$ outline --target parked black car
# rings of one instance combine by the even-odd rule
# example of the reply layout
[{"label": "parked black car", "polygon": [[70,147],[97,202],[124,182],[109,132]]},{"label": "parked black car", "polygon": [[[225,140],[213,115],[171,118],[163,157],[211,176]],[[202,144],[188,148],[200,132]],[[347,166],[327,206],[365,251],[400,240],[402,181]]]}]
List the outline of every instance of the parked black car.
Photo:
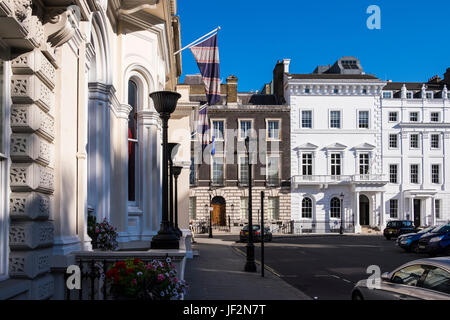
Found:
[{"label": "parked black car", "polygon": [[422,236],[419,240],[418,245],[418,251],[423,253],[427,253],[431,255],[435,255],[441,253],[445,253],[449,251],[447,247],[448,243],[448,239],[450,236],[450,223],[449,223],[435,229],[431,232]]},{"label": "parked black car", "polygon": [[[261,240],[261,229],[260,225],[253,225],[253,241],[256,242],[260,242]],[[240,242],[248,242],[249,229],[249,225],[245,225],[240,232]],[[264,233],[264,242],[268,242],[272,241],[272,233],[271,233],[269,228],[265,226]]]},{"label": "parked black car", "polygon": [[386,228],[385,228],[383,233],[386,239],[389,240],[392,238],[396,238],[400,235],[410,233],[415,233],[416,231],[412,221],[406,220],[393,220],[388,222]]}]

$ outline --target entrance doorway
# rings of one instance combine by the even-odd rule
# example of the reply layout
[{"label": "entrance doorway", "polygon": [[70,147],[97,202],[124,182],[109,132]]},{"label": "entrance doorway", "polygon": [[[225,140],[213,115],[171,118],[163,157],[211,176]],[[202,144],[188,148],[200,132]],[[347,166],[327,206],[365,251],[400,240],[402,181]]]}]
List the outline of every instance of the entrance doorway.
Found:
[{"label": "entrance doorway", "polygon": [[414,210],[414,223],[415,227],[419,227],[421,224],[421,200],[419,199],[414,199],[413,202]]},{"label": "entrance doorway", "polygon": [[217,196],[212,199],[211,203],[212,209],[213,207],[212,214],[212,225],[215,226],[226,226],[226,205],[225,200],[222,196]]},{"label": "entrance doorway", "polygon": [[360,225],[362,226],[366,226],[370,225],[369,206],[369,201],[368,197],[364,195],[360,195],[359,200],[359,207],[360,213],[359,211],[360,217]]}]

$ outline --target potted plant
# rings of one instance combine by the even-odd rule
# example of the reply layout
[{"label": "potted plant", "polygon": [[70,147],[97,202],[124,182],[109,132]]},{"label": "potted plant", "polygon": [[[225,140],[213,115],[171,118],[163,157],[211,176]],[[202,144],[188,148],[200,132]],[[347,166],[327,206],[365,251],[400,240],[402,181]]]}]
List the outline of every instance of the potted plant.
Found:
[{"label": "potted plant", "polygon": [[89,214],[88,219],[88,234],[92,240],[92,245],[93,249],[98,249],[106,251],[109,250],[116,250],[118,246],[117,237],[117,229],[112,226],[107,220],[106,217],[102,222],[98,223],[96,221],[96,217]]},{"label": "potted plant", "polygon": [[110,285],[110,291],[116,299],[161,300],[179,300],[186,292],[187,286],[184,280],[179,280],[176,276],[176,272],[175,266],[168,257],[164,262],[155,260],[146,263],[139,259],[135,258],[117,262],[107,271],[106,278]]}]

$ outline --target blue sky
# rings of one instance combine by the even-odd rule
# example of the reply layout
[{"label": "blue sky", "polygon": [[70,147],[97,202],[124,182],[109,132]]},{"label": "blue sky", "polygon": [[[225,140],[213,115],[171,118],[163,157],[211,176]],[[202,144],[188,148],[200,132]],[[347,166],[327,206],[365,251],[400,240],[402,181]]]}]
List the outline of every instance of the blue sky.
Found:
[{"label": "blue sky", "polygon": [[[181,22],[182,46],[186,45],[220,25],[218,41],[220,56],[221,77],[223,81],[232,74],[239,78],[238,91],[256,90],[271,81],[273,68],[278,59],[291,58],[290,73],[311,73],[317,65],[333,64],[340,56],[351,55],[359,58],[366,73],[374,74],[384,80],[415,82],[425,81],[437,73],[441,77],[450,64],[450,0],[430,0],[426,1],[410,0],[369,1],[363,0],[317,0],[313,1],[291,0],[270,1],[266,0],[178,0],[178,12]],[[378,5],[381,10],[381,30],[369,30],[366,26],[366,21],[369,16],[365,11],[369,5]],[[185,74],[199,73],[191,51],[186,49],[183,53],[183,79]]]}]

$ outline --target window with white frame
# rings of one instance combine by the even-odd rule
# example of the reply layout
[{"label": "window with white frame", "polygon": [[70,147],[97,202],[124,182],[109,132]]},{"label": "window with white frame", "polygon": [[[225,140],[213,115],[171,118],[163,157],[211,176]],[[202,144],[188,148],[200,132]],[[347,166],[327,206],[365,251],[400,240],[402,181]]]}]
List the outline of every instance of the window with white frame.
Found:
[{"label": "window with white frame", "polygon": [[192,220],[196,220],[196,210],[197,200],[195,196],[193,197],[189,197],[189,219]]},{"label": "window with white frame", "polygon": [[9,115],[6,106],[6,97],[7,93],[6,86],[6,69],[3,60],[0,59],[0,280],[6,279],[8,276],[8,259],[9,249],[7,245],[8,241],[8,218],[7,208],[8,190],[7,185],[9,177],[7,172],[8,168],[8,158],[9,150],[7,150],[7,139],[9,139],[8,125],[7,119],[9,119]]},{"label": "window with white frame", "polygon": [[389,179],[390,183],[398,184],[398,165],[396,164],[390,164],[389,167]]},{"label": "window with white frame", "polygon": [[251,132],[252,126],[252,121],[250,120],[239,120],[239,136],[241,139],[245,139],[248,135],[249,137]]},{"label": "window with white frame", "polygon": [[430,115],[430,121],[433,122],[440,122],[440,112],[431,112]]},{"label": "window with white frame", "polygon": [[389,112],[389,122],[397,122],[398,120],[398,112]]},{"label": "window with white frame", "polygon": [[138,137],[137,116],[140,92],[139,91],[140,88],[134,80],[130,79],[128,82],[128,103],[132,108],[129,114],[128,123],[128,202],[137,202],[138,186],[138,158]]},{"label": "window with white frame", "polygon": [[413,99],[413,92],[409,91],[406,93],[406,99]]},{"label": "window with white frame", "polygon": [[249,183],[248,166],[248,157],[246,156],[241,155],[240,157],[239,155],[239,183],[242,184],[246,185]]},{"label": "window with white frame", "polygon": [[410,148],[413,149],[418,149],[419,147],[419,134],[411,134],[410,137]]},{"label": "window with white frame", "polygon": [[396,199],[390,199],[389,203],[390,205],[389,211],[390,215],[390,218],[398,218],[398,200]]},{"label": "window with white frame", "polygon": [[301,157],[302,165],[302,175],[305,176],[311,176],[312,174],[312,153],[302,153],[302,159]]},{"label": "window with white frame", "polygon": [[278,220],[279,218],[279,197],[268,197],[268,216],[269,220]]},{"label": "window with white frame", "polygon": [[389,134],[389,148],[393,149],[397,149],[398,147],[398,134]]},{"label": "window with white frame", "polygon": [[330,155],[331,159],[330,157],[331,164],[330,162],[331,168],[331,175],[334,176],[340,176],[341,174],[341,154],[339,153],[333,153]]},{"label": "window with white frame", "polygon": [[271,120],[267,120],[267,139],[270,140],[280,140],[280,120],[275,120],[269,119]]},{"label": "window with white frame", "polygon": [[392,97],[392,91],[383,91],[382,95],[383,99],[391,99]]},{"label": "window with white frame", "polygon": [[212,120],[213,134],[215,142],[216,141],[223,141],[224,139],[224,127],[225,125],[223,120]]},{"label": "window with white frame", "polygon": [[302,218],[312,218],[312,211],[313,203],[311,199],[312,198],[306,197],[302,200]]},{"label": "window with white frame", "polygon": [[410,167],[410,183],[414,184],[418,184],[419,182],[419,165],[417,164],[411,164]]},{"label": "window with white frame", "polygon": [[410,112],[409,114],[409,118],[410,122],[418,122],[419,120],[419,113],[417,112]]},{"label": "window with white frame", "polygon": [[248,219],[248,197],[240,197],[240,211],[241,219]]},{"label": "window with white frame", "polygon": [[359,128],[368,129],[369,127],[369,111],[359,111],[358,114],[358,118],[359,118],[358,122],[358,126]]},{"label": "window with white frame", "polygon": [[302,110],[301,113],[301,127],[304,128],[312,128],[312,111],[310,110]]},{"label": "window with white frame", "polygon": [[336,110],[332,111],[330,111],[330,128],[341,128],[341,112]]},{"label": "window with white frame", "polygon": [[434,202],[435,215],[437,219],[440,219],[441,217],[441,200],[439,199],[435,199]]},{"label": "window with white frame", "polygon": [[367,153],[363,153],[359,154],[359,174],[362,175],[368,175],[369,173],[369,154]]},{"label": "window with white frame", "polygon": [[430,145],[432,149],[439,149],[440,147],[440,135],[438,134],[431,134],[431,138],[430,141],[431,139]]},{"label": "window with white frame", "polygon": [[439,184],[440,182],[440,165],[438,164],[432,164],[431,167],[431,182],[434,184]]},{"label": "window with white frame", "polygon": [[426,99],[433,99],[433,92],[426,92]]},{"label": "window with white frame", "polygon": [[341,202],[339,198],[335,197],[333,197],[330,202],[330,217],[333,218],[340,218],[341,214]]},{"label": "window with white frame", "polygon": [[212,158],[213,163],[212,168],[212,183],[216,185],[223,185],[224,183],[224,158],[219,156],[216,156]]},{"label": "window with white frame", "polygon": [[268,157],[267,166],[267,174],[266,178],[268,183],[271,184],[278,184],[279,180],[279,168],[280,162],[279,164],[280,157],[278,156],[270,156]]}]

